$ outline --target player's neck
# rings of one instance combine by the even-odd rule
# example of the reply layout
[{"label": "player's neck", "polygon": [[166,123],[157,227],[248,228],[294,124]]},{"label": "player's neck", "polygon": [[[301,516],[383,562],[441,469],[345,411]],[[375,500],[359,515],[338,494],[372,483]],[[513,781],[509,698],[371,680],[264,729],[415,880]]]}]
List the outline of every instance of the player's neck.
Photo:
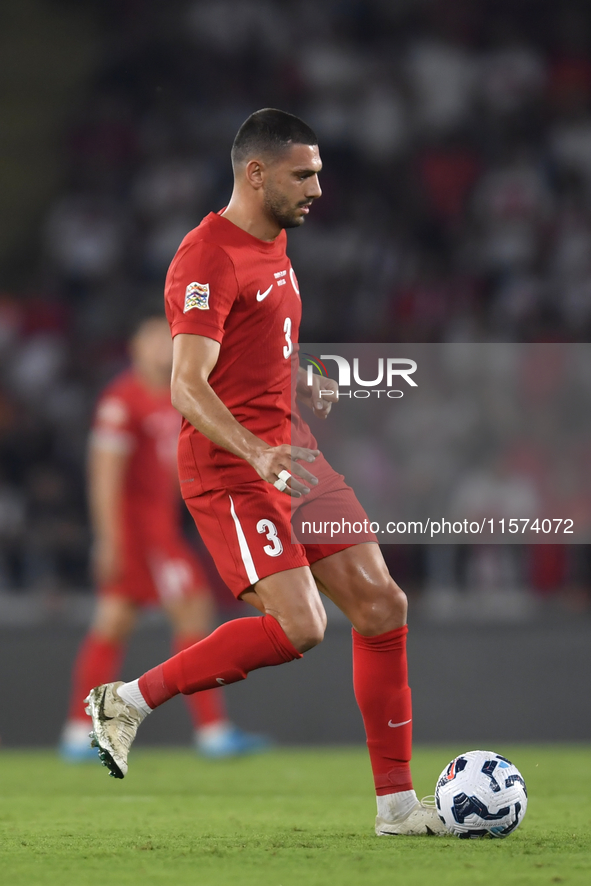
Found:
[{"label": "player's neck", "polygon": [[281,231],[281,227],[274,221],[264,214],[259,206],[254,206],[247,201],[239,194],[234,192],[228,205],[222,214],[223,217],[256,238],[267,242],[273,242]]}]

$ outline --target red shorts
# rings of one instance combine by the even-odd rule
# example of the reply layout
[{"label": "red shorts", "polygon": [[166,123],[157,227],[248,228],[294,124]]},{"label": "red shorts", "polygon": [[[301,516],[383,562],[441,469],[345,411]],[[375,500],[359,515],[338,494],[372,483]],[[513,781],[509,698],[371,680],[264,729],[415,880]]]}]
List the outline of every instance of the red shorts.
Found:
[{"label": "red shorts", "polygon": [[209,584],[202,566],[189,544],[181,537],[159,538],[157,542],[148,542],[140,537],[128,535],[125,540],[121,575],[117,581],[104,585],[100,589],[99,593],[120,596],[141,605],[164,604],[193,595],[197,595],[209,592]]},{"label": "red shorts", "polygon": [[272,574],[311,564],[353,545],[369,541],[378,542],[375,534],[370,531],[357,533],[354,539],[348,538],[329,543],[317,542],[308,534],[299,541],[293,541],[294,530],[304,521],[318,519],[318,514],[337,514],[349,521],[362,524],[369,519],[354,492],[320,455],[311,469],[321,482],[309,495],[301,499],[292,499],[263,480],[248,482],[230,488],[216,489],[185,500],[203,541],[211,554],[222,579],[237,597],[259,580]]}]

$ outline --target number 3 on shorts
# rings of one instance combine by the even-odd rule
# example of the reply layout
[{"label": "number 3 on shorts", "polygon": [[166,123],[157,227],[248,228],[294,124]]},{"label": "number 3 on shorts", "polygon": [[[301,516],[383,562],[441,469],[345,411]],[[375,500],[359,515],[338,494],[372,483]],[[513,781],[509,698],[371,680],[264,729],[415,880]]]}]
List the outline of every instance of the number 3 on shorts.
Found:
[{"label": "number 3 on shorts", "polygon": [[275,525],[272,521],[265,519],[260,519],[256,526],[258,534],[262,534],[266,533],[266,538],[272,544],[265,545],[263,549],[266,554],[272,557],[278,557],[283,551],[283,545],[277,534],[277,529]]}]

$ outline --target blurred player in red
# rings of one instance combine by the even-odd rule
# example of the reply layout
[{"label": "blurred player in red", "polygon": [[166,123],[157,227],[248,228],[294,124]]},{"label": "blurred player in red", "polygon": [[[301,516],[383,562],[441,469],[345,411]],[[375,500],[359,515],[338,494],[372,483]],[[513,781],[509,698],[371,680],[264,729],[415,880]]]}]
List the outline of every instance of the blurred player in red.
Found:
[{"label": "blurred player in red", "polygon": [[[129,343],[132,366],[110,383],[99,399],[90,440],[88,474],[90,511],[94,536],[93,567],[99,594],[93,622],[75,661],[69,716],[63,731],[60,750],[67,760],[97,759],[88,739],[91,726],[83,700],[95,684],[109,682],[118,676],[126,644],[142,606],[161,605],[173,628],[175,652],[192,645],[209,633],[215,608],[204,570],[181,533],[176,453],[181,418],[170,402],[170,378],[172,363],[172,345],[165,315],[154,312],[141,318]],[[221,757],[261,750],[267,743],[263,737],[243,733],[228,721],[221,688],[187,697],[198,751],[207,756]]]},{"label": "blurred player in red", "polygon": [[327,544],[302,535],[304,523],[322,516],[368,526],[369,520],[353,491],[323,457],[295,399],[324,419],[338,398],[337,383],[317,375],[309,381],[298,360],[298,335],[302,309],[297,279],[286,252],[286,228],[300,227],[321,192],[318,177],[322,167],[316,135],[303,121],[280,110],[264,109],[248,118],[237,133],[232,150],[234,189],[228,206],[219,213],[210,213],[183,241],[169,269],[164,297],[173,340],[172,400],[183,416],[178,458],[182,493],[222,577],[237,597],[252,604],[262,616],[237,619],[133,681],[96,686],[87,696],[99,755],[114,777],[123,778],[128,770],[128,753],[142,719],[177,693],[191,695],[246,678],[250,670],[291,662],[322,641],[327,618],[319,593],[327,595],[353,624],[353,675],[355,694],[364,721],[377,799],[377,835],[429,835],[447,833],[433,804],[418,800],[411,777],[412,710],[406,658],[407,599],[388,572],[375,535],[367,531],[339,544]]}]

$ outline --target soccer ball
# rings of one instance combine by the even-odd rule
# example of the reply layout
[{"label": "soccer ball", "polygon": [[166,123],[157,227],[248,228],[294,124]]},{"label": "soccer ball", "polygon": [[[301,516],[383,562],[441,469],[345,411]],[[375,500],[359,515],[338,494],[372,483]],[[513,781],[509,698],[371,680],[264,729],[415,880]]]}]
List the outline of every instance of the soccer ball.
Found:
[{"label": "soccer ball", "polygon": [[437,782],[435,793],[436,806],[440,819],[451,833],[463,839],[476,838],[483,836],[506,837],[517,828],[523,819],[527,808],[527,792],[524,780],[517,768],[506,758],[491,751],[476,750],[462,754],[451,761],[441,774]]}]

